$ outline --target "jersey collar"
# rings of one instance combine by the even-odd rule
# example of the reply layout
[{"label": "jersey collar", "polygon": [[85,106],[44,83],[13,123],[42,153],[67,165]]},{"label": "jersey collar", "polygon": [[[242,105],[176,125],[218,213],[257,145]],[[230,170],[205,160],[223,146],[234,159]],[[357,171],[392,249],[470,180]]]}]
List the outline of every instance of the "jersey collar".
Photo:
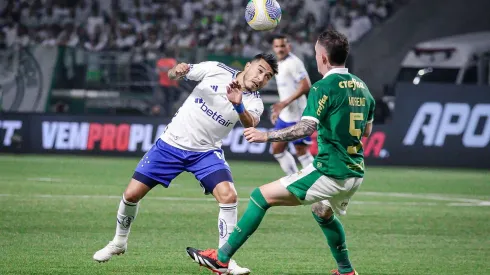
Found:
[{"label": "jersey collar", "polygon": [[336,68],[332,69],[328,72],[325,74],[323,78],[325,78],[330,75],[333,74],[348,74],[349,72],[348,73],[348,68]]}]

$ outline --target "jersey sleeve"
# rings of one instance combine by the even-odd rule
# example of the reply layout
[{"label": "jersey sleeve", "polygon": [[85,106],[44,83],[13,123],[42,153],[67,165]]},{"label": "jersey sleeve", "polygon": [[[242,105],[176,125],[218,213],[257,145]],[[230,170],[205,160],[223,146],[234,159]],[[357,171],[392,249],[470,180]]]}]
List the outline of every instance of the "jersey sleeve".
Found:
[{"label": "jersey sleeve", "polygon": [[318,124],[324,118],[328,108],[329,100],[328,91],[323,88],[321,88],[318,84],[314,84],[310,89],[307,100],[307,104],[302,116],[302,120],[304,119],[313,120]]},{"label": "jersey sleeve", "polygon": [[213,65],[215,65],[210,62],[200,62],[202,63],[193,64],[189,64],[190,68],[189,72],[186,74],[185,78],[189,80],[197,81],[201,81],[210,71]]},{"label": "jersey sleeve", "polygon": [[246,107],[246,110],[256,118],[257,124],[260,120],[260,118],[264,110],[264,107],[262,99],[260,97],[259,92],[254,92],[254,97]]},{"label": "jersey sleeve", "polygon": [[297,83],[304,79],[308,77],[308,73],[303,63],[299,60],[297,60],[289,69],[293,79],[294,80],[296,84]]}]

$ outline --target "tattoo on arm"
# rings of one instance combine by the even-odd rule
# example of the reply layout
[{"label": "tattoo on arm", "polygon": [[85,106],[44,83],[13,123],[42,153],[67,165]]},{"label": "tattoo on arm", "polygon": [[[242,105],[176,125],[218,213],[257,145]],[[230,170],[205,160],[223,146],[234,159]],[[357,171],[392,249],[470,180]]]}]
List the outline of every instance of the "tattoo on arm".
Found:
[{"label": "tattoo on arm", "polygon": [[311,120],[302,120],[294,125],[290,127],[284,129],[273,131],[267,132],[267,141],[290,141],[305,137],[311,135],[316,129],[317,123]]}]

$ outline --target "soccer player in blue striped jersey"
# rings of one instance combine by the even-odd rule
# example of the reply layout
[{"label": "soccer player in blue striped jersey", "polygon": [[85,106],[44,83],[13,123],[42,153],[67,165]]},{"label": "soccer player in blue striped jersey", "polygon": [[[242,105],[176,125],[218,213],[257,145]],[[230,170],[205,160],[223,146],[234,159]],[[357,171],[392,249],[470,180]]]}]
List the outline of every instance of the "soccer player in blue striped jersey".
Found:
[{"label": "soccer player in blue striped jersey", "polygon": [[[258,92],[277,72],[277,61],[272,54],[258,54],[246,65],[243,71],[237,71],[221,63],[208,61],[197,64],[180,63],[168,72],[170,79],[187,79],[199,82],[173,118],[164,132],[149,151],[145,154],[137,165],[131,180],[124,193],[117,214],[116,234],[109,244],[94,254],[93,259],[99,262],[108,261],[111,257],[126,252],[130,228],[137,214],[139,202],[154,186],[161,185],[167,188],[173,179],[184,171],[192,173],[200,183],[206,194],[213,194],[221,209],[218,216],[219,248],[226,243],[237,222],[237,194],[229,165],[226,161],[221,146],[223,140],[239,121],[245,128],[258,126],[264,108]],[[249,274],[251,270],[239,266],[232,260],[231,265],[231,274]]]}]

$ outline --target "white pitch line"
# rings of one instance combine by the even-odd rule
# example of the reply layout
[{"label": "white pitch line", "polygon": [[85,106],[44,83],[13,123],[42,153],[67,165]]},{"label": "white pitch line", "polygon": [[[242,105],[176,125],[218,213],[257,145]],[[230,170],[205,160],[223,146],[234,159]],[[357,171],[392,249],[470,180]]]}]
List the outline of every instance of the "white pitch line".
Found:
[{"label": "white pitch line", "polygon": [[484,202],[489,202],[487,201],[478,199],[474,199],[457,197],[453,197],[449,194],[426,194],[408,193],[404,193],[382,192],[359,192],[355,195],[377,196],[398,197],[407,198],[411,198],[426,199],[440,201],[451,201],[467,203],[472,203],[476,204]]},{"label": "white pitch line", "polygon": [[[490,201],[469,202],[459,203],[446,203],[424,202],[397,202],[375,201],[365,201],[353,200],[349,203],[360,205],[395,205],[418,206],[438,206],[436,205],[449,206],[471,207],[480,206],[490,206]],[[120,199],[122,196],[100,195],[62,195],[40,194],[30,194],[26,195],[14,194],[0,194],[0,197],[20,197],[24,198],[29,197],[33,198],[56,199],[67,199],[71,198],[78,199]],[[178,197],[146,197],[145,200],[175,201],[215,201],[215,198],[200,198]],[[240,198],[240,201],[248,201],[250,198]]]},{"label": "white pitch line", "polygon": [[56,178],[43,177],[40,177],[36,178],[27,178],[27,181],[44,182],[64,182],[67,180]]}]

